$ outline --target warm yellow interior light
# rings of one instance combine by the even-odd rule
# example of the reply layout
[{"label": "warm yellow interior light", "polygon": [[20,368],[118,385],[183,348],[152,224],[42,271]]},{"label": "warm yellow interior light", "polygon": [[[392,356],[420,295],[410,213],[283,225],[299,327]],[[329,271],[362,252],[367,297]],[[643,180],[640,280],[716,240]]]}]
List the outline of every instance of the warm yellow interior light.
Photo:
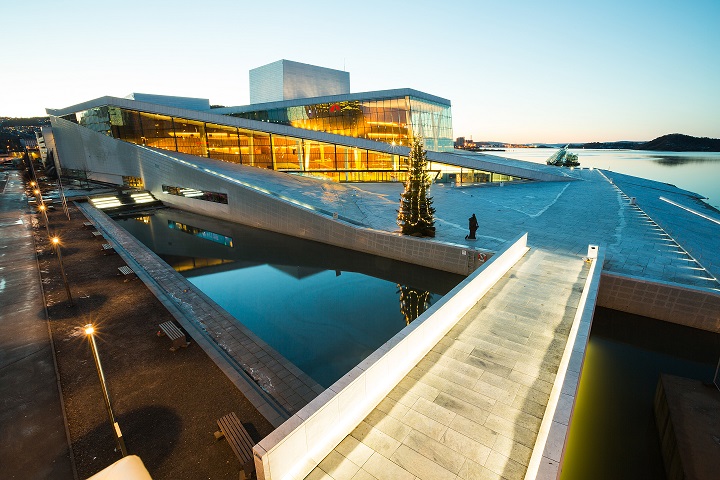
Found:
[{"label": "warm yellow interior light", "polygon": [[86,334],[89,335],[93,334],[94,332],[94,328],[92,324],[87,324],[84,329]]},{"label": "warm yellow interior light", "polygon": [[52,243],[54,244],[58,244],[60,240],[59,241],[59,237],[52,237]]},{"label": "warm yellow interior light", "polygon": [[36,196],[38,194],[40,193],[39,189],[34,189],[33,192]]}]

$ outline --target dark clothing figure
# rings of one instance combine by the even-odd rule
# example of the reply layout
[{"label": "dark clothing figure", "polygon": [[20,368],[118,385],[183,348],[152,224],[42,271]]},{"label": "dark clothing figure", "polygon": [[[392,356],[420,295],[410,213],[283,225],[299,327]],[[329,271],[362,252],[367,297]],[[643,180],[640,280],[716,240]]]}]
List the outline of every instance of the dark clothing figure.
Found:
[{"label": "dark clothing figure", "polygon": [[477,219],[474,213],[472,215],[469,219],[469,235],[466,236],[465,239],[476,239],[475,234],[479,226]]}]

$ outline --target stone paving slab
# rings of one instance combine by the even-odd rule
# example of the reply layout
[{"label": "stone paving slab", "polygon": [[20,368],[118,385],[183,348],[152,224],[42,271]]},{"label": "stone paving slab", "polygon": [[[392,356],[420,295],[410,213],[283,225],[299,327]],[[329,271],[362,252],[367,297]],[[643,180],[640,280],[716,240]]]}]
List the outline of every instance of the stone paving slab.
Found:
[{"label": "stone paving slab", "polygon": [[385,478],[412,479],[522,479],[526,472],[567,338],[589,269],[582,258],[531,249],[458,323],[349,436],[308,475],[308,479],[346,479]]},{"label": "stone paving slab", "polygon": [[62,401],[59,390],[32,234],[31,220],[20,177],[17,172],[9,172],[7,182],[0,196],[0,287],[0,455],[1,477],[5,479],[47,478],[60,479],[76,479],[66,430]]},{"label": "stone paving slab", "polygon": [[[77,203],[78,207],[114,245],[115,249],[186,329],[194,328],[196,332],[188,332],[208,353],[231,378],[242,375],[246,382],[234,380],[246,396],[273,425],[278,426],[294,413],[298,411],[325,389],[264,342],[238,321],[103,213],[87,204]],[[207,340],[205,344],[201,343],[203,336]]]},{"label": "stone paving slab", "polygon": [[[529,246],[568,255],[586,255],[589,244],[606,245],[606,258],[603,271],[705,288],[720,288],[720,283],[713,279],[720,277],[720,257],[716,253],[720,248],[720,225],[688,212],[659,199],[664,196],[720,220],[720,215],[694,194],[663,183],[598,170],[576,169],[571,172],[576,181],[562,182],[506,183],[502,186],[492,184],[460,188],[439,184],[432,185],[430,191],[436,210],[436,240],[493,250],[521,232],[527,231]],[[367,212],[364,217],[371,228],[389,231],[397,230],[395,219],[400,194],[403,188],[402,184],[356,184],[353,198],[359,209]],[[466,241],[467,217],[476,212],[480,225],[476,242]],[[636,197],[636,205],[631,204],[630,197]],[[704,272],[706,267],[711,275]]]}]

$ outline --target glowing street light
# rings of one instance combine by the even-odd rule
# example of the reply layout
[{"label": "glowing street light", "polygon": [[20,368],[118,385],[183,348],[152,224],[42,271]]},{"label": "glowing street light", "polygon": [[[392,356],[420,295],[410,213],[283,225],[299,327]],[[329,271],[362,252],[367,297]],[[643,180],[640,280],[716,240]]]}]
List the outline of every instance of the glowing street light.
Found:
[{"label": "glowing street light", "polygon": [[102,367],[98,353],[94,335],[95,331],[93,324],[87,324],[84,328],[85,334],[87,335],[91,348],[103,394],[109,420],[115,436],[118,447],[123,457],[127,455],[123,437],[118,422],[116,421],[112,410],[111,403]]},{"label": "glowing street light", "polygon": [[69,286],[64,270],[60,246],[60,238],[56,236],[51,238],[51,240],[56,250],[60,266],[61,273],[66,291],[69,304],[70,307],[74,305]]},{"label": "glowing street light", "polygon": [[49,230],[49,222],[47,214],[47,207],[44,203],[38,206],[39,209],[44,215],[46,229],[48,237],[48,238],[52,238],[51,237]]}]

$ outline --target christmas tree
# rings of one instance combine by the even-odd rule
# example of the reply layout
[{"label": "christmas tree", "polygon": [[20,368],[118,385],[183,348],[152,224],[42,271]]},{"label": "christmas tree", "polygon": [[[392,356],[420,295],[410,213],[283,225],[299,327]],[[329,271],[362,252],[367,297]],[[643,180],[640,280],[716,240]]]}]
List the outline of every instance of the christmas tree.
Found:
[{"label": "christmas tree", "polygon": [[398,212],[397,224],[401,227],[401,232],[406,235],[435,237],[434,216],[435,210],[432,206],[432,198],[427,195],[431,182],[427,169],[427,155],[421,139],[416,138],[413,142],[410,153],[408,178],[405,185],[405,189],[401,196],[400,208]]}]

